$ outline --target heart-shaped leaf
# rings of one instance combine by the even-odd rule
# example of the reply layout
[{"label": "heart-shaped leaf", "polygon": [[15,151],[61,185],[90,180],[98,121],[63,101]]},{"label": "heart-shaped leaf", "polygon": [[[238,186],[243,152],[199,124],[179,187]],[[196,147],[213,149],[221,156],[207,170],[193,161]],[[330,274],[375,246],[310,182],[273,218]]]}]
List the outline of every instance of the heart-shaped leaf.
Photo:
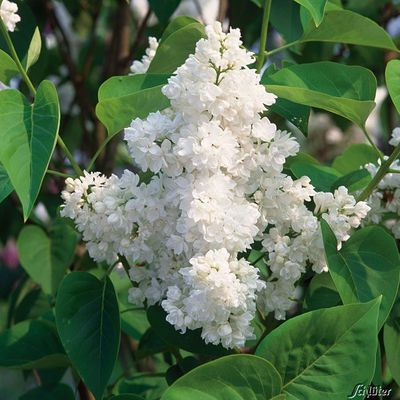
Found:
[{"label": "heart-shaped leaf", "polygon": [[378,226],[369,226],[357,231],[343,245],[338,252],[336,237],[326,221],[322,220],[321,225],[327,262],[331,275],[344,304],[369,301],[382,294],[378,326],[379,330],[387,318],[396,298],[400,276],[400,258],[395,240],[386,230]]},{"label": "heart-shaped leaf", "polygon": [[67,268],[70,266],[73,260],[77,238],[75,230],[61,219],[57,219],[50,228],[48,234],[42,228],[32,225],[27,226],[22,229],[18,238],[17,247],[21,263],[25,270],[33,280],[40,285],[45,293],[50,294],[55,294]]},{"label": "heart-shaped leaf", "polygon": [[53,325],[46,321],[36,320],[28,320],[17,324],[0,334],[0,367],[25,369],[38,368],[47,368],[68,366],[69,363],[62,346],[58,338],[56,329]]},{"label": "heart-shaped leaf", "polygon": [[262,82],[270,92],[293,102],[326,110],[342,116],[362,126],[375,105],[374,101],[376,89],[376,79],[370,71],[362,67],[345,65],[331,62],[317,62],[313,63],[288,66],[274,73],[267,73],[263,75]]},{"label": "heart-shaped leaf", "polygon": [[321,399],[342,400],[352,393],[355,384],[364,384],[368,386],[374,375],[377,345],[377,322],[380,298],[367,303],[342,306],[312,311],[288,320],[270,333],[261,343],[256,350],[256,355],[265,358],[277,369],[283,380],[283,392],[291,399]]},{"label": "heart-shaped leaf", "polygon": [[118,352],[120,339],[120,323],[118,303],[114,288],[109,278],[99,280],[90,273],[82,272],[73,272],[65,277],[59,288],[56,303],[56,324],[63,345],[73,365],[87,386],[93,393],[96,399],[101,399],[114,367]]},{"label": "heart-shaped leaf", "polygon": [[230,355],[205,364],[189,372],[175,382],[162,396],[160,400],[185,400],[189,399],[204,400],[246,400],[250,399],[259,400],[271,399],[275,396],[280,394],[282,386],[282,380],[277,371],[272,364],[261,358],[251,355]]},{"label": "heart-shaped leaf", "polygon": [[30,105],[22,94],[16,90],[9,89],[0,91],[0,118],[1,122],[0,137],[0,159],[22,204],[25,219],[29,216],[39,192],[46,171],[55,146],[59,127],[60,112],[57,93],[53,84],[49,81],[43,81],[38,89],[34,104]]}]

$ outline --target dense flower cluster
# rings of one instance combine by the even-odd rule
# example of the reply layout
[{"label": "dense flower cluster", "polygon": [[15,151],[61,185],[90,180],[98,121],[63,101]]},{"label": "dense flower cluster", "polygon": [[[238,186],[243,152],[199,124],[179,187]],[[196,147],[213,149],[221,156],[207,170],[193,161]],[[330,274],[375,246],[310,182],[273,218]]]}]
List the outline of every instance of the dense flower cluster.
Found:
[{"label": "dense flower cluster", "polygon": [[[125,139],[135,164],[144,171],[150,170],[154,175],[149,184],[140,183],[137,175],[126,170],[120,179],[113,175],[108,179],[98,173],[86,174],[78,180],[68,179],[63,196],[65,203],[62,214],[73,219],[87,244],[90,255],[97,261],[115,262],[121,254],[133,264],[129,274],[135,286],[129,292],[130,301],[139,304],[161,304],[167,314],[167,320],[179,331],[202,328],[202,336],[207,343],[220,344],[228,348],[244,345],[254,335],[250,323],[258,306],[262,312],[274,311],[277,318],[283,318],[290,307],[295,284],[309,264],[317,273],[326,269],[318,218],[324,218],[330,223],[340,243],[348,238],[350,230],[359,226],[369,209],[364,202],[357,203],[343,186],[332,193],[316,193],[307,176],[296,180],[282,172],[285,159],[298,153],[299,145],[287,132],[278,130],[262,112],[275,102],[275,96],[264,89],[258,74],[247,66],[254,62],[253,55],[242,47],[239,30],[231,29],[228,34],[223,33],[220,24],[206,27],[207,38],[197,42],[196,50],[174,74],[163,89],[171,104],[169,109],[150,114],[145,120],[135,119],[125,131]],[[266,280],[262,279],[258,269],[241,257],[255,241],[262,244],[271,274]]]},{"label": "dense flower cluster", "polygon": [[[396,160],[392,164],[390,168],[393,171],[386,174],[379,183],[377,188],[370,196],[367,201],[371,208],[364,223],[371,223],[378,224],[383,222],[392,232],[397,239],[400,239],[400,161]],[[400,128],[395,128],[389,143],[393,146],[398,146],[400,143]],[[371,176],[375,176],[382,162],[379,160],[377,165],[370,163],[364,167],[370,172]],[[387,160],[386,155],[383,160]]]},{"label": "dense flower cluster", "polygon": [[18,5],[15,3],[7,0],[3,0],[0,5],[0,17],[5,25],[8,31],[13,32],[15,29],[16,25],[21,19],[19,15],[17,14],[18,10]]}]

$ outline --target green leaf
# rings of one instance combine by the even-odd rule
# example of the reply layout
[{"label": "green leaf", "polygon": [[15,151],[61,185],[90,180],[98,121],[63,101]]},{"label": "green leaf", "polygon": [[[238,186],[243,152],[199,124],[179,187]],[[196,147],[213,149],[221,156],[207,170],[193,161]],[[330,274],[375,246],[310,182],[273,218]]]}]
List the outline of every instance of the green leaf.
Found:
[{"label": "green leaf", "polygon": [[12,193],[13,189],[13,187],[6,171],[1,163],[0,164],[0,203]]},{"label": "green leaf", "polygon": [[11,57],[5,52],[2,50],[0,50],[0,82],[5,83],[3,84],[8,84],[11,78],[19,74],[19,71],[15,63]]},{"label": "green leaf", "polygon": [[308,176],[311,180],[311,182],[316,189],[320,191],[328,192],[336,180],[340,177],[340,173],[334,169],[330,167],[319,165],[307,163],[299,161],[295,161],[295,162],[291,164],[290,168],[294,175],[298,178],[304,176]]},{"label": "green leaf", "polygon": [[350,193],[353,193],[362,189],[368,185],[371,180],[371,176],[369,172],[365,169],[360,169],[349,173],[337,179],[332,185],[330,191],[333,191],[339,187],[343,186],[347,187]]},{"label": "green leaf", "polygon": [[96,399],[101,399],[110,377],[117,357],[120,339],[120,324],[118,304],[113,285],[108,277],[101,281],[89,273],[83,272],[73,272],[66,276],[60,286],[56,302],[56,324],[62,343],[75,369],[88,387],[93,393]]},{"label": "green leaf", "polygon": [[391,373],[395,381],[400,385],[400,365],[399,361],[400,357],[400,345],[399,347],[400,339],[400,298],[398,298],[392,310],[390,317],[384,326],[384,347],[388,365]]},{"label": "green leaf", "polygon": [[123,394],[115,396],[114,396],[110,399],[113,400],[144,400],[143,397],[138,396],[133,394]]},{"label": "green leaf", "polygon": [[392,101],[396,108],[398,113],[400,113],[400,60],[392,60],[386,65],[385,75],[387,87]]},{"label": "green leaf", "polygon": [[60,111],[56,89],[51,81],[43,81],[38,88],[34,104],[30,105],[22,94],[16,90],[6,90],[0,91],[0,118],[2,122],[2,128],[0,132],[0,161],[3,165],[22,203],[25,220],[29,216],[41,187],[42,182],[55,146],[59,127]]},{"label": "green leaf", "polygon": [[[148,73],[172,74],[180,66],[185,62],[189,55],[194,53],[196,43],[201,39],[205,37],[205,33],[203,25],[198,22],[189,22],[188,24],[172,32],[167,27],[169,34],[161,41],[154,57],[148,69]],[[170,22],[175,26],[174,21]]]},{"label": "green leaf", "polygon": [[196,19],[188,16],[179,16],[170,21],[170,22],[166,28],[165,29],[159,41],[159,43],[163,42],[165,40],[172,34],[180,29],[185,27],[186,26],[195,23],[193,24],[197,24],[200,22]]},{"label": "green leaf", "polygon": [[327,11],[321,24],[317,27],[310,23],[300,41],[305,42],[313,41],[352,44],[386,49],[399,51],[388,33],[375,22],[359,14],[346,10],[334,10]]},{"label": "green leaf", "polygon": [[273,105],[269,106],[269,110],[272,111],[286,119],[294,125],[299,128],[302,133],[307,137],[308,127],[308,122],[310,114],[310,108],[306,106],[300,104],[294,103],[288,100],[281,98],[277,98],[276,102]]},{"label": "green leaf", "polygon": [[382,295],[378,324],[379,330],[388,316],[396,297],[399,284],[400,259],[396,243],[392,236],[384,229],[378,226],[369,226],[355,232],[343,245],[340,251],[337,250],[337,239],[326,221],[322,220],[321,225],[326,257],[330,273],[344,304],[359,302],[363,303]]},{"label": "green leaf", "polygon": [[167,22],[178,6],[180,4],[181,0],[167,0],[169,1],[161,0],[149,0],[149,3],[152,10],[153,10],[157,17],[159,21],[163,23]]},{"label": "green leaf", "polygon": [[266,87],[268,91],[293,102],[326,110],[342,116],[362,126],[375,105],[374,101],[376,89],[376,79],[370,70],[356,66],[349,66],[331,62],[317,62],[315,63],[288,66],[272,74],[264,74],[261,81]]},{"label": "green leaf", "polygon": [[121,380],[113,390],[115,393],[127,395],[128,394],[140,396],[147,400],[159,400],[162,394],[168,386],[166,380],[164,376],[145,376],[145,374],[135,373],[128,378]]},{"label": "green leaf", "polygon": [[68,385],[61,383],[47,387],[43,386],[34,388],[30,390],[21,396],[20,395],[19,400],[55,400],[53,399],[62,400],[74,400],[75,398],[74,392],[72,390]]},{"label": "green leaf", "polygon": [[230,355],[205,364],[191,371],[176,381],[162,396],[160,400],[185,400],[189,399],[204,400],[250,400],[248,399],[261,400],[270,399],[281,392],[282,382],[281,378],[272,364],[261,358],[251,355]]},{"label": "green leaf", "polygon": [[320,25],[324,17],[325,8],[327,3],[327,0],[295,0],[296,2],[300,4],[307,9],[310,13],[314,21],[316,26]]},{"label": "green leaf", "polygon": [[135,356],[139,359],[153,355],[159,353],[168,351],[169,347],[165,341],[151,328],[149,328],[140,339],[139,345]]},{"label": "green leaf", "polygon": [[329,273],[321,273],[315,275],[312,279],[307,289],[304,301],[304,306],[303,306],[306,311],[310,311],[322,308],[327,308],[336,306],[341,304],[340,296],[332,279]]},{"label": "green leaf", "polygon": [[162,94],[161,89],[167,82],[168,75],[162,74],[138,74],[138,75],[114,77],[109,79],[101,85],[98,95],[99,101],[96,107],[96,113],[101,122],[106,126],[109,135],[113,135],[130,125],[131,121],[136,118],[146,118],[149,113],[164,109],[169,106],[169,100]]},{"label": "green leaf", "polygon": [[359,169],[369,163],[376,163],[378,158],[377,154],[373,147],[367,144],[353,144],[344,151],[344,153],[335,158],[333,162],[332,167],[343,174],[348,174]]},{"label": "green leaf", "polygon": [[51,308],[50,300],[48,296],[46,296],[40,288],[34,288],[27,293],[18,305],[15,310],[14,315],[14,321],[15,323],[23,321],[27,319],[33,319],[38,318],[50,310]]},{"label": "green leaf", "polygon": [[17,241],[17,247],[22,266],[34,282],[38,283],[46,294],[55,294],[67,268],[71,265],[73,259],[78,237],[74,229],[60,218],[55,220],[53,224],[50,228],[48,235],[41,227],[32,225],[25,226],[21,231]]},{"label": "green leaf", "polygon": [[303,30],[300,18],[300,5],[292,0],[281,0],[277,1],[272,1],[270,16],[270,21],[273,26],[284,38],[287,42],[291,42],[300,38],[303,34]]},{"label": "green leaf", "polygon": [[129,303],[127,294],[129,289],[132,287],[131,281],[126,277],[122,278],[115,272],[111,272],[110,278],[117,294],[120,312],[121,326],[122,331],[137,341],[139,341],[143,335],[150,327],[144,308],[137,308],[133,307],[132,303]]},{"label": "green leaf", "polygon": [[352,392],[355,384],[369,384],[374,374],[377,344],[377,321],[380,299],[376,299],[368,303],[362,304],[355,304],[312,311],[288,320],[270,333],[261,343],[256,350],[256,355],[260,356],[271,362],[281,375],[283,382],[283,391],[289,399],[319,399],[344,400]]},{"label": "green leaf", "polygon": [[[14,32],[9,32],[10,36],[19,58],[24,68],[27,69],[37,61],[39,57],[41,49],[41,39],[39,29],[37,28],[35,18],[26,2],[20,1],[18,3],[18,14],[21,18],[21,22],[18,23]],[[0,34],[0,48],[9,53],[9,48]]]},{"label": "green leaf", "polygon": [[229,351],[225,349],[220,345],[216,346],[211,344],[206,344],[201,337],[201,329],[193,330],[189,330],[184,334],[177,331],[175,329],[171,324],[166,321],[166,314],[161,306],[150,306],[147,311],[147,316],[151,326],[164,341],[171,346],[176,346],[182,349],[190,352],[215,356],[219,356],[229,354]]},{"label": "green leaf", "polygon": [[58,338],[56,330],[50,323],[38,320],[24,321],[15,325],[9,329],[0,334],[0,367],[27,369],[36,368],[47,368],[68,366],[68,359]]}]

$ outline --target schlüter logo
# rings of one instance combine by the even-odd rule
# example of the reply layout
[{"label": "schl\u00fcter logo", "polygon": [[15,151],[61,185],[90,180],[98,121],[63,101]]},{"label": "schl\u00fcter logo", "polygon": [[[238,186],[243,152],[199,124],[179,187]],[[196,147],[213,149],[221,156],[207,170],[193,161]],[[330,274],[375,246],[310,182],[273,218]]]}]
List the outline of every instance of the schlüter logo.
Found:
[{"label": "schl\u00fcter logo", "polygon": [[393,389],[384,389],[382,386],[378,385],[379,386],[371,385],[357,384],[354,388],[352,392],[348,397],[348,399],[366,398],[366,399],[377,396],[378,397],[386,397],[390,395],[392,390]]}]

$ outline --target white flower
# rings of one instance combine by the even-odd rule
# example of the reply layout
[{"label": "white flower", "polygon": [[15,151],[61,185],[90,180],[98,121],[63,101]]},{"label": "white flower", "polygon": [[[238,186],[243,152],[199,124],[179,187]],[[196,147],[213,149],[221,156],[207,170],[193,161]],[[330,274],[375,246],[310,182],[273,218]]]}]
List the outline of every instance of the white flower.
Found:
[{"label": "white flower", "polygon": [[[150,113],[146,119],[135,119],[125,131],[125,139],[134,164],[144,171],[150,170],[154,175],[150,182],[139,184],[139,177],[126,170],[121,177],[106,178],[98,173],[88,174],[76,180],[67,179],[62,214],[73,219],[87,244],[89,254],[97,261],[115,262],[119,254],[125,256],[131,264],[130,277],[136,286],[129,290],[129,301],[138,304],[161,304],[167,314],[166,320],[179,331],[201,329],[201,334],[206,343],[221,344],[227,348],[243,346],[247,340],[254,338],[251,322],[256,312],[256,304],[265,312],[274,312],[276,318],[283,319],[293,303],[299,279],[309,266],[317,273],[327,270],[319,221],[322,217],[330,224],[340,244],[348,238],[352,229],[357,228],[369,209],[365,203],[357,202],[343,186],[333,193],[317,193],[307,177],[294,179],[283,172],[286,159],[299,151],[299,143],[287,132],[277,130],[276,126],[260,114],[277,98],[265,90],[257,73],[247,66],[254,62],[253,54],[244,49],[237,28],[224,33],[219,23],[206,27],[207,37],[198,42],[194,53],[176,70],[162,90],[169,99],[172,107],[159,112]],[[265,283],[259,275],[258,269],[241,257],[256,242],[262,246],[270,274]],[[143,72],[152,53],[148,52],[145,60],[134,68],[135,72]]]},{"label": "white flower", "polygon": [[133,61],[132,66],[131,64],[130,70],[132,74],[141,74],[146,73],[148,69],[150,64],[154,57],[157,50],[159,44],[156,38],[154,37],[149,37],[148,44],[149,42],[149,46],[146,50],[145,53],[140,61],[137,60]]},{"label": "white flower", "polygon": [[391,139],[389,140],[389,144],[393,146],[398,146],[400,143],[400,128],[395,128],[392,133]]},{"label": "white flower", "polygon": [[0,8],[0,16],[8,31],[13,32],[14,32],[16,25],[21,19],[19,15],[17,14],[18,10],[18,5],[15,3],[7,0],[3,0],[1,3]]}]

